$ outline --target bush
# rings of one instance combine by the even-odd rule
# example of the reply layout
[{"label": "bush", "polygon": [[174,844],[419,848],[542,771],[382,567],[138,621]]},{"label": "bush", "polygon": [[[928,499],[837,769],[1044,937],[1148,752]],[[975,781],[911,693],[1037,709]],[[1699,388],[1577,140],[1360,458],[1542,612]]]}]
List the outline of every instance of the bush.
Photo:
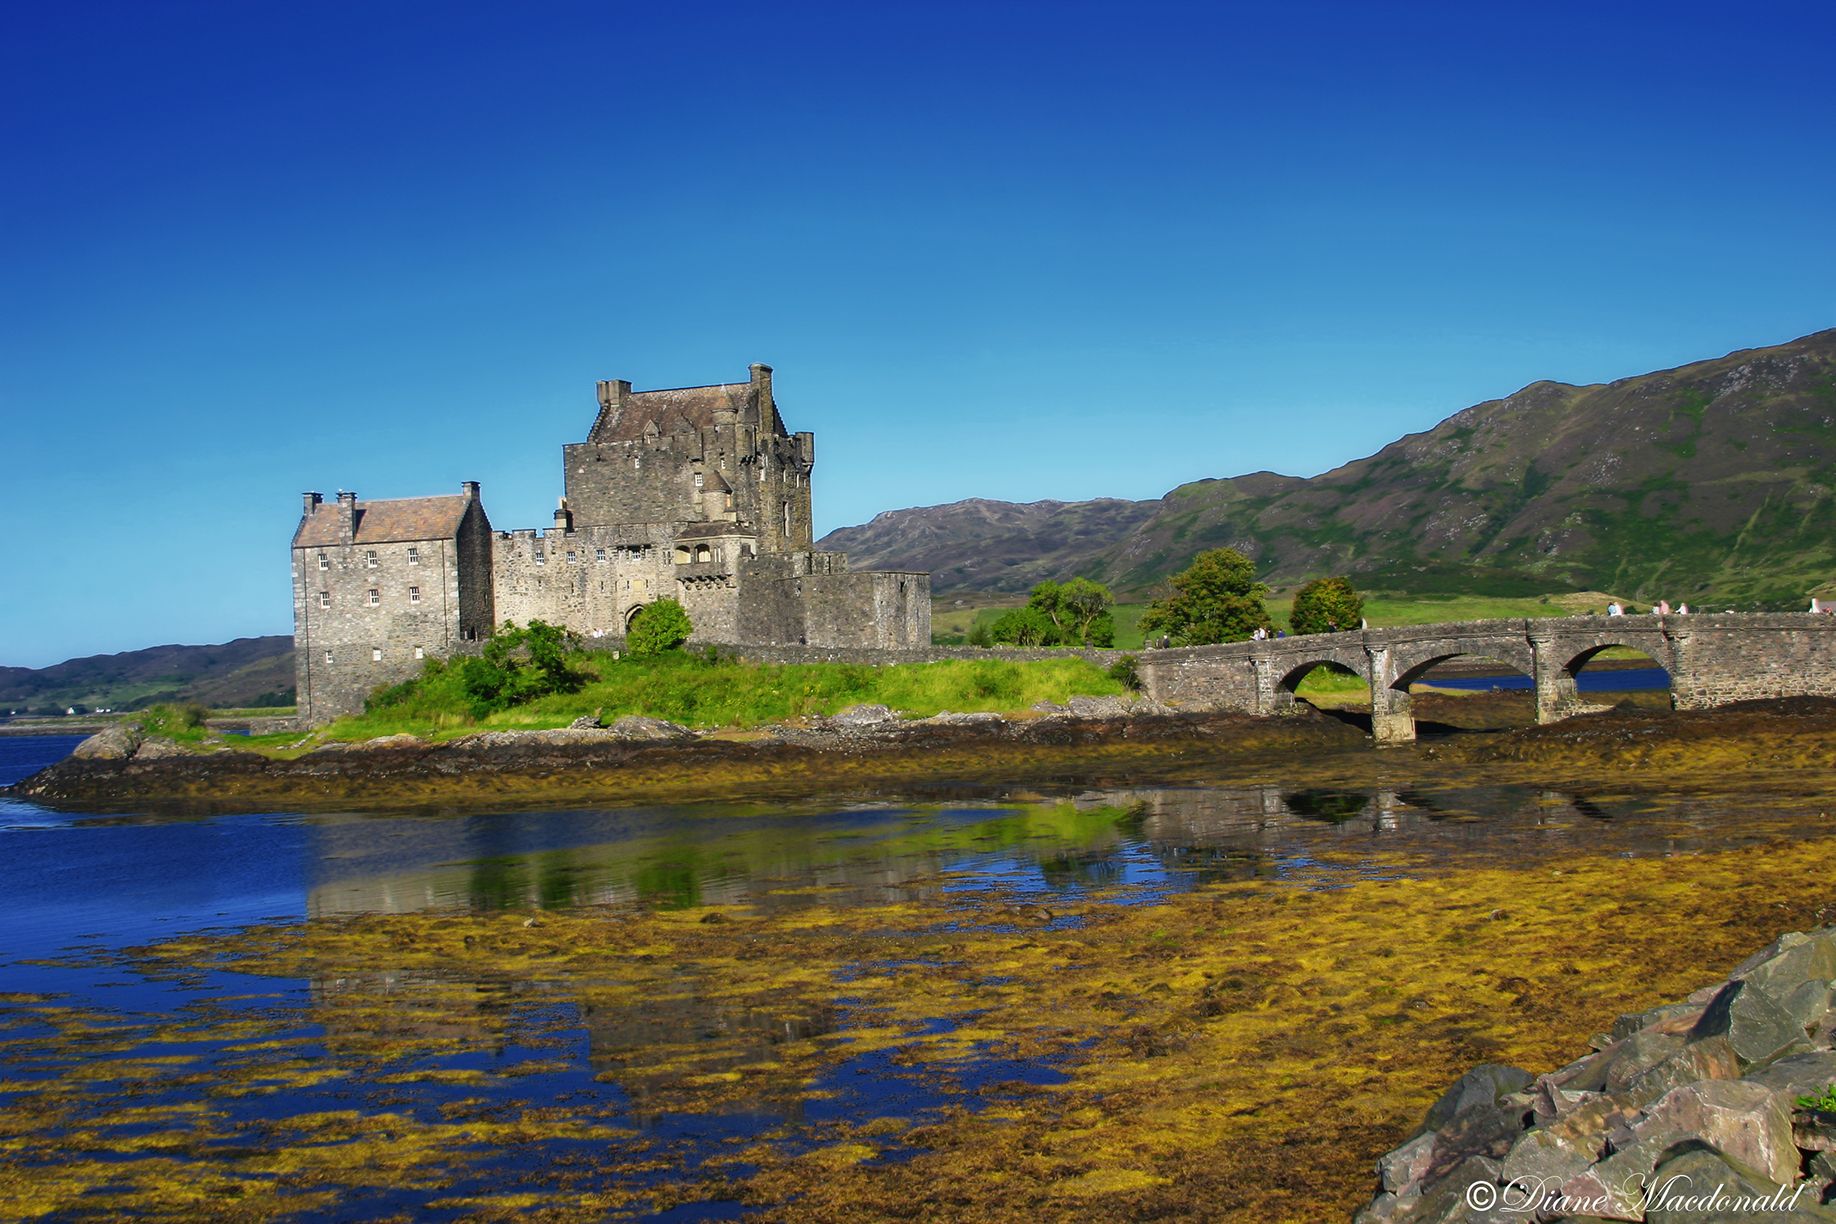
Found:
[{"label": "bush", "polygon": [[680,647],[694,630],[686,612],[677,600],[664,598],[647,605],[636,614],[629,629],[627,644],[631,654],[638,657],[654,656]]},{"label": "bush", "polygon": [[577,634],[536,619],[522,629],[508,622],[486,642],[479,655],[450,660],[428,659],[420,677],[377,690],[365,702],[366,713],[430,714],[463,710],[474,720],[552,694],[577,692],[587,677],[570,666],[568,659],[580,649]]},{"label": "bush", "polygon": [[1132,692],[1141,692],[1144,686],[1139,673],[1139,659],[1136,655],[1126,654],[1115,660],[1108,668],[1106,674]]},{"label": "bush", "polygon": [[1310,581],[1299,588],[1294,597],[1290,617],[1291,628],[1295,634],[1314,634],[1356,629],[1360,627],[1363,615],[1363,600],[1347,578],[1327,577]]}]

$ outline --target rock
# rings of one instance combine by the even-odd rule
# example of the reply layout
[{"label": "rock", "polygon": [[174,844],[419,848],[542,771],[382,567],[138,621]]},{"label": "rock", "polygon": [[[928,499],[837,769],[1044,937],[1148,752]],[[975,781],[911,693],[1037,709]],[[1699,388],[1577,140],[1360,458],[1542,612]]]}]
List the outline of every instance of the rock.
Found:
[{"label": "rock", "polygon": [[1500,1064],[1479,1064],[1468,1071],[1431,1106],[1422,1124],[1414,1134],[1440,1130],[1459,1115],[1475,1108],[1495,1106],[1500,1097],[1523,1090],[1531,1084],[1532,1077],[1521,1069]]},{"label": "rock", "polygon": [[955,712],[945,711],[920,721],[926,724],[937,725],[992,725],[1004,723],[1005,719],[1000,714],[993,712]]},{"label": "rock", "polygon": [[189,750],[170,738],[154,736],[143,739],[133,753],[134,760],[166,759],[193,755]]},{"label": "rock", "polygon": [[1642,1012],[1623,1015],[1613,1025],[1612,1036],[1617,1040],[1624,1040],[1643,1030],[1654,1029],[1664,1032],[1686,1033],[1703,1011],[1707,1000],[1702,1004],[1667,1004]]},{"label": "rock", "polygon": [[1069,707],[1046,700],[1035,702],[1031,709],[1035,712],[1049,715],[1054,714],[1061,715],[1069,713]]},{"label": "rock", "polygon": [[856,728],[873,727],[898,721],[898,715],[887,706],[876,704],[860,704],[845,708],[834,715],[828,720],[831,724],[845,728]]},{"label": "rock", "polygon": [[1548,1130],[1538,1129],[1525,1132],[1510,1149],[1501,1166],[1501,1179],[1509,1186],[1517,1186],[1523,1191],[1534,1192],[1534,1188],[1561,1186],[1595,1162],[1596,1153]]},{"label": "rock", "polygon": [[1382,1157],[1377,1163],[1377,1171],[1381,1185],[1384,1190],[1399,1194],[1411,1189],[1427,1174],[1433,1153],[1435,1136],[1431,1133],[1423,1133]]},{"label": "rock", "polygon": [[1712,1036],[1695,1040],[1630,1082],[1622,1096],[1641,1107],[1660,1098],[1673,1089],[1702,1080],[1732,1080],[1740,1076],[1740,1061],[1726,1036]]},{"label": "rock", "polygon": [[1797,1096],[1819,1095],[1836,1080],[1836,1051],[1823,1050],[1796,1054],[1775,1061],[1766,1067],[1750,1074],[1747,1079],[1772,1091],[1786,1109],[1794,1108]]},{"label": "rock", "polygon": [[1815,1203],[1814,1187],[1807,1181],[1791,1185],[1778,1182],[1722,1153],[1700,1145],[1689,1145],[1668,1156],[1655,1170],[1647,1194],[1650,1208],[1643,1218],[1653,1224],[1719,1224],[1731,1220],[1782,1222],[1836,1221],[1836,1212]]},{"label": "rock", "polygon": [[115,723],[81,741],[71,752],[72,758],[95,760],[122,760],[134,756],[143,739],[138,727]]},{"label": "rock", "polygon": [[592,715],[582,715],[571,722],[568,729],[575,730],[600,729],[603,725],[597,713]]},{"label": "rock", "polygon": [[1660,1033],[1643,1028],[1614,1047],[1614,1056],[1605,1068],[1605,1091],[1612,1093],[1623,1091],[1637,1078],[1661,1063],[1685,1047],[1685,1038],[1681,1035]]},{"label": "rock", "polygon": [[1126,716],[1130,711],[1130,705],[1123,698],[1115,696],[1092,697],[1088,696],[1073,696],[1068,699],[1067,708],[1073,716],[1086,718]]},{"label": "rock", "polygon": [[1664,1160],[1666,1152],[1680,1142],[1696,1139],[1745,1164],[1773,1182],[1790,1183],[1798,1177],[1801,1157],[1793,1141],[1791,1117],[1769,1090],[1755,1083],[1725,1081],[1707,1081],[1675,1089],[1647,1110],[1645,1117],[1631,1127],[1632,1143],[1597,1165],[1602,1183],[1613,1189],[1636,1183]]},{"label": "rock", "polygon": [[616,720],[606,729],[619,739],[660,741],[692,739],[696,738],[695,732],[686,727],[664,720],[634,715],[625,715]]},{"label": "rock", "polygon": [[1771,1061],[1805,1042],[1805,1029],[1757,981],[1738,979],[1730,982],[1717,993],[1691,1031],[1691,1040],[1724,1035],[1744,1068]]},{"label": "rock", "polygon": [[1493,1219],[1493,1212],[1474,1209],[1468,1196],[1473,1185],[1498,1185],[1501,1167],[1497,1160],[1481,1156],[1472,1156],[1463,1161],[1438,1182],[1424,1189],[1419,1199],[1393,1218],[1411,1224],[1454,1224],[1471,1220],[1472,1224]]}]

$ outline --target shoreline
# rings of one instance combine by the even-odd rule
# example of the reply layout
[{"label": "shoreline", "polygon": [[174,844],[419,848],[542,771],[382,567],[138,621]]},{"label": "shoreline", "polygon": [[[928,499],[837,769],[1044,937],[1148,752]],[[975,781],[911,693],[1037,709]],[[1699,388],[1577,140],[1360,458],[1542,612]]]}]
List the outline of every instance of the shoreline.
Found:
[{"label": "shoreline", "polygon": [[[1010,720],[993,716],[769,727],[754,732],[698,734],[663,724],[627,729],[486,732],[437,743],[399,736],[361,743],[327,745],[291,760],[226,747],[195,754],[152,739],[131,757],[70,757],[0,793],[54,807],[97,811],[171,805],[238,811],[366,806],[408,808],[788,798],[873,789],[1243,780],[1303,771],[1311,781],[1361,785],[1440,778],[1610,789],[1631,780],[1749,791],[1797,785],[1808,771],[1836,771],[1836,700],[1794,697],[1684,713],[1618,709],[1512,730],[1446,730],[1409,746],[1377,748],[1357,724],[1357,716],[1305,708],[1277,719],[1239,714],[1119,713]],[[1467,711],[1484,698],[1449,698],[1451,708]]]}]

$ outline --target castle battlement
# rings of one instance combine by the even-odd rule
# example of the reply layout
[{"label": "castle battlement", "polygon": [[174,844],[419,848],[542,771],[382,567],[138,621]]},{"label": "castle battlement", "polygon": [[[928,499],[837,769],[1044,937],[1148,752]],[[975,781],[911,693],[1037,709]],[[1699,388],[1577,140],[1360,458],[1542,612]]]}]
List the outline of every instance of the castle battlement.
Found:
[{"label": "castle battlement", "polygon": [[746,382],[638,391],[626,380],[602,380],[595,387],[598,410],[584,442],[563,444],[563,490],[550,527],[494,531],[485,515],[478,482],[464,482],[458,495],[365,502],[345,491],[332,503],[308,492],[293,543],[296,664],[301,718],[314,723],[360,709],[366,695],[506,623],[541,619],[590,635],[622,635],[640,608],[665,597],[681,601],[695,627],[693,642],[895,648],[930,645],[928,574],[848,570],[845,555],[813,549],[810,480],[815,460],[814,434],[788,432],[774,400],[772,367],[754,363]]}]

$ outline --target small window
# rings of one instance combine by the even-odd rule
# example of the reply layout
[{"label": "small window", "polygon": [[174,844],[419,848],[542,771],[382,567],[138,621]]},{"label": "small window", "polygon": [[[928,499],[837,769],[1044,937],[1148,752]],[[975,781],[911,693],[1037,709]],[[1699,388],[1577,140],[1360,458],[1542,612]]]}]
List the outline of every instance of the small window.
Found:
[{"label": "small window", "polygon": [[407,550],[407,563],[417,565],[420,563],[420,556],[418,546],[410,546]]},{"label": "small window", "polygon": [[329,592],[325,591],[318,592],[318,604],[321,609],[329,608],[331,603],[330,599]]},{"label": "small window", "polygon": [[595,557],[596,563],[603,564],[607,562],[607,554],[605,548],[597,548],[595,551]]},{"label": "small window", "polygon": [[418,586],[409,586],[409,596],[411,604],[418,604],[421,600],[420,590]]},{"label": "small window", "polygon": [[546,561],[545,551],[538,546],[533,553],[535,565],[545,565]]},{"label": "small window", "polygon": [[382,648],[372,648],[372,662],[381,662],[383,655]]},{"label": "small window", "polygon": [[628,577],[623,579],[622,589],[629,591],[631,585],[631,581]]},{"label": "small window", "polygon": [[417,645],[413,647],[413,657],[418,660],[424,658],[424,652],[423,647]]},{"label": "small window", "polygon": [[372,588],[368,590],[368,602],[371,607],[379,606],[380,602],[380,593],[378,589]]},{"label": "small window", "polygon": [[366,565],[370,568],[377,568],[379,563],[378,554],[376,550],[366,550]]},{"label": "small window", "polygon": [[566,560],[568,564],[575,564],[577,561],[577,555],[576,550],[570,549],[566,553]]},{"label": "small window", "polygon": [[694,487],[698,490],[704,488],[704,476],[700,473],[694,474]]},{"label": "small window", "polygon": [[330,665],[333,663],[333,654],[332,650],[328,649],[323,652],[323,660],[325,664]]},{"label": "small window", "polygon": [[329,559],[327,554],[322,552],[317,555],[318,568],[322,571],[329,570]]}]

